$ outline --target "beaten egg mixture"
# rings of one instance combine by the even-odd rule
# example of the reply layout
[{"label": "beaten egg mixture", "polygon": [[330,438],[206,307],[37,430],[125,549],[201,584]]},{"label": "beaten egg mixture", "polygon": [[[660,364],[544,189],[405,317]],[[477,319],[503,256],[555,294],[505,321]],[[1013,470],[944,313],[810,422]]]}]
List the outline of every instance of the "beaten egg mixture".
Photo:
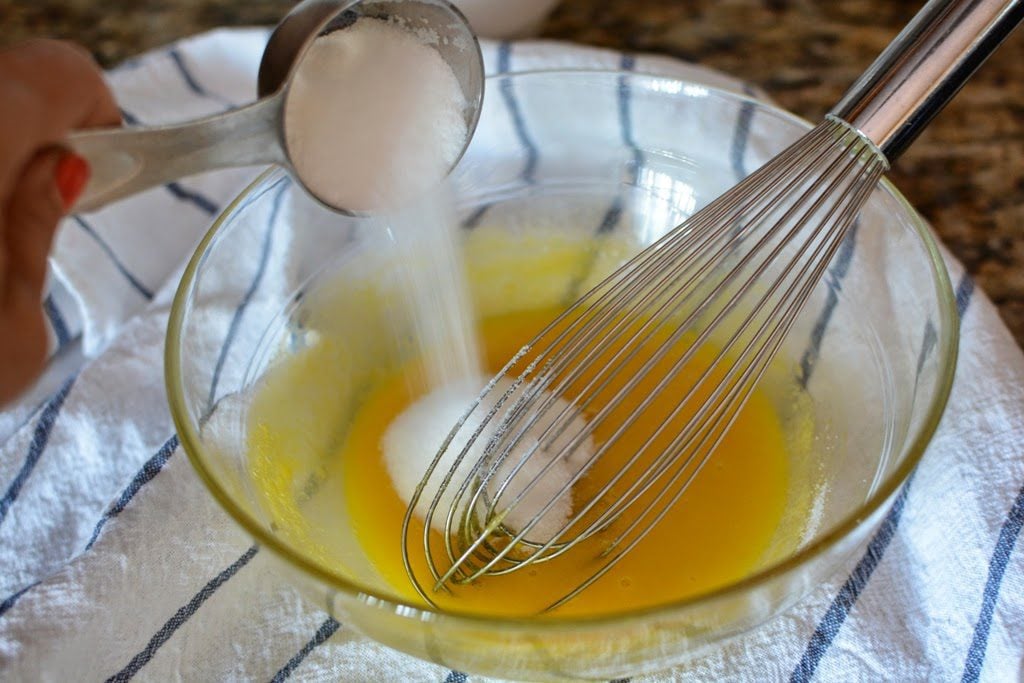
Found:
[{"label": "beaten egg mixture", "polygon": [[[313,407],[326,405],[347,376],[337,367],[299,355],[280,364],[264,382],[249,412],[252,479],[278,530],[324,565],[338,564],[326,535],[309,531],[341,524],[356,540],[363,574],[368,568],[398,597],[412,604],[424,604],[408,578],[402,558],[402,526],[406,505],[393,486],[383,458],[380,439],[394,418],[426,391],[422,368],[414,361],[373,374],[312,478],[291,453],[317,426],[295,406],[295,386],[304,386],[302,401]],[[680,500],[640,544],[597,582],[550,614],[554,617],[609,614],[672,602],[703,593],[744,578],[763,563],[786,511],[790,472],[785,434],[773,404],[761,390],[756,390],[706,466],[700,470]],[[558,559],[502,576],[482,578],[472,584],[430,594],[441,609],[492,616],[535,616],[595,571],[602,543],[634,517],[628,514],[620,524]],[[495,372],[558,313],[558,307],[544,306],[482,316],[478,326],[488,372]],[[680,392],[661,390],[640,419],[574,488],[574,501],[588,500],[594,486],[612,476],[637,448],[637,440],[650,433],[679,402]],[[414,518],[411,541],[413,570],[426,586],[431,585],[422,552],[422,522]],[[710,346],[698,350],[695,368],[676,381],[683,387],[718,350]],[[640,395],[650,394],[662,373],[658,367],[636,387]],[[593,438],[599,446],[618,422],[614,419],[599,422]],[[588,410],[595,413],[624,379],[610,385]],[[671,429],[654,445],[653,453],[667,446],[676,431]],[[440,551],[441,535],[432,530],[431,542]],[[683,420],[696,409],[697,402],[678,419]],[[327,507],[315,500],[338,502]],[[297,499],[309,495],[310,504]]]},{"label": "beaten egg mixture", "polygon": [[[770,404],[756,393],[711,459],[678,502],[645,539],[607,574],[556,611],[561,615],[594,615],[665,603],[707,591],[746,576],[767,549],[783,511],[787,486],[787,461],[782,431]],[[356,415],[347,439],[339,450],[340,482],[362,545],[382,575],[410,601],[419,602],[403,567],[400,540],[406,504],[393,489],[380,449],[381,435],[394,418],[418,396],[414,370],[389,377],[374,389]],[[475,584],[431,595],[439,607],[478,614],[519,616],[536,614],[584,580],[599,567],[595,545],[584,545],[559,558],[505,575],[480,579]],[[528,311],[484,320],[480,328],[489,370],[497,372],[520,347],[553,318],[555,311]],[[679,394],[663,390],[626,437],[604,455],[573,492],[577,502],[591,498],[589,488],[610,478],[634,452],[637,439],[628,437],[652,432],[665,414],[674,407]],[[415,571],[429,587],[429,576],[419,545],[423,523],[413,525],[411,545]],[[601,444],[618,422],[612,418],[597,425],[594,442]],[[638,387],[640,394],[652,391],[661,374],[652,372]],[[433,531],[436,552],[444,558],[439,532]],[[611,395],[614,385],[601,394],[604,399]],[[600,407],[600,397],[590,409],[596,412]],[[659,441],[667,447],[672,433]]]}]

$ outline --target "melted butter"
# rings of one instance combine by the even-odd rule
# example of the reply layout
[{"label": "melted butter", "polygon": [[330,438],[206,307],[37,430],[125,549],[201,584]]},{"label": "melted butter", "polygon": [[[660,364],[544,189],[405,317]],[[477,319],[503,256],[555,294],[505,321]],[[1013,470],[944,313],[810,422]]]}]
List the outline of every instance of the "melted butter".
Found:
[{"label": "melted butter", "polygon": [[[710,460],[695,477],[681,499],[632,551],[594,584],[553,613],[559,615],[595,615],[657,605],[702,593],[746,577],[766,553],[784,511],[788,471],[783,432],[768,399],[756,391]],[[401,553],[401,526],[406,507],[391,484],[379,445],[382,434],[392,420],[421,392],[413,369],[399,372],[375,386],[357,413],[348,436],[337,456],[339,493],[345,498],[361,546],[384,579],[409,602],[421,603],[406,574]],[[431,595],[437,605],[459,611],[491,615],[535,615],[591,575],[603,564],[598,557],[602,546],[627,522],[621,521],[602,536],[555,560],[497,577],[484,577],[471,584]],[[679,402],[679,391],[662,390],[617,444],[607,452],[574,491],[574,500],[590,499],[594,486],[609,480],[636,450],[640,436],[650,434]],[[485,319],[480,329],[489,368],[494,372],[553,317],[555,311],[539,309]],[[413,524],[413,570],[429,586],[429,575],[422,553],[422,524]],[[594,436],[600,445],[630,409],[625,405],[599,424]],[[700,349],[695,363],[676,380],[680,386],[693,380],[694,374],[713,357],[714,349]],[[636,389],[640,395],[652,393],[672,357],[642,380]],[[621,385],[624,379],[612,382],[590,407],[592,413],[600,409]],[[647,451],[654,455],[666,449],[678,429],[667,429]],[[431,532],[435,552],[444,557],[439,533]],[[674,424],[681,424],[694,411],[685,409]],[[649,495],[636,503],[636,511],[651,499]],[[699,406],[701,397],[695,397],[691,404]]]},{"label": "melted butter", "polygon": [[[413,604],[423,604],[406,575],[401,554],[401,527],[406,507],[392,486],[378,443],[391,420],[425,390],[421,364],[380,366],[366,354],[387,354],[371,345],[354,352],[346,347],[348,330],[359,329],[362,336],[373,336],[379,308],[376,298],[353,296],[351,284],[328,290],[319,305],[310,305],[310,324],[322,332],[317,344],[279,362],[262,381],[249,409],[249,466],[253,491],[285,541],[317,563]],[[550,616],[607,614],[667,603],[710,591],[744,578],[795,545],[806,506],[792,480],[793,415],[787,415],[785,435],[773,402],[761,389],[754,392],[723,442],[671,511],[631,553],[589,588]],[[466,246],[487,369],[494,373],[557,313],[578,274],[606,272],[632,249],[628,244],[605,243],[598,252],[589,240],[564,238],[545,230],[510,237],[480,228],[472,233]],[[529,569],[455,588],[453,593],[432,593],[432,598],[444,609],[488,615],[535,615],[577,585],[601,565],[596,559],[609,537],[607,533],[564,557]],[[586,499],[594,483],[607,480],[635,449],[641,434],[648,433],[678,404],[679,392],[663,390],[617,448],[610,450],[574,492],[574,500]],[[637,394],[652,393],[658,378],[686,347],[682,344],[637,386]],[[680,387],[689,384],[717,350],[711,347],[698,349],[694,363],[676,381]],[[631,409],[628,404],[599,426],[596,441],[607,439],[612,425]],[[705,397],[697,394],[675,420],[682,425]],[[413,556],[414,572],[429,583],[421,551]],[[591,413],[607,401],[621,380],[598,395]],[[670,442],[676,427],[658,439],[651,449],[655,454]],[[422,537],[422,526],[414,523],[414,541]],[[595,282],[581,277],[579,285],[584,290]],[[433,532],[431,541],[437,549],[441,539]],[[797,424],[797,436],[811,431]]]}]

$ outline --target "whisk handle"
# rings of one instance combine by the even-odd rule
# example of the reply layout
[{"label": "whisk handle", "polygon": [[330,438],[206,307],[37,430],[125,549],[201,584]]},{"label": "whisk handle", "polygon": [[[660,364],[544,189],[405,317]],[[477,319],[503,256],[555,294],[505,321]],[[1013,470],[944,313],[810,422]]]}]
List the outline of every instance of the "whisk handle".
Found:
[{"label": "whisk handle", "polygon": [[835,106],[831,114],[849,123],[876,144],[890,162],[900,155],[934,117],[956,94],[974,72],[1024,18],[1024,0],[930,0]]}]

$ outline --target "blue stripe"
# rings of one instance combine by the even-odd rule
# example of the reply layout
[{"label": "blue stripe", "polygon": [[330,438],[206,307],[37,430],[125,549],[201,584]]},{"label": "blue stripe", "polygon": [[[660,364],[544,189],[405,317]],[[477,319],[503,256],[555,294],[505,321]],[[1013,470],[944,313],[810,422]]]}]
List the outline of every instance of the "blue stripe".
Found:
[{"label": "blue stripe", "polygon": [[218,213],[219,209],[218,205],[206,197],[192,190],[186,188],[177,182],[169,182],[164,187],[176,198],[185,202],[191,203],[209,215],[214,215]]},{"label": "blue stripe", "polygon": [[[125,509],[128,503],[143,486],[156,476],[176,449],[178,445],[178,437],[174,434],[163,446],[158,453],[151,458],[136,475],[117,500],[101,518],[84,550],[90,550],[107,521],[116,516]],[[0,605],[0,617],[13,606],[24,593],[38,585],[38,580],[5,599]]]},{"label": "blue stripe", "polygon": [[451,671],[445,679],[443,683],[467,683],[468,678],[466,674],[462,672],[456,671]]},{"label": "blue stripe", "polygon": [[[619,75],[616,96],[619,125],[619,133],[622,144],[631,150],[631,159],[627,166],[626,184],[635,185],[645,157],[635,140],[631,112],[631,102],[632,94],[627,75]],[[625,208],[621,190],[618,190],[594,232],[597,237],[613,233],[620,222]],[[570,282],[565,303],[569,304],[581,295],[580,287],[592,273],[599,253],[594,249],[580,269],[579,275]],[[625,53],[620,57],[620,68],[624,71],[633,71],[635,67],[635,56]]]},{"label": "blue stripe", "polygon": [[956,289],[955,296],[957,311],[960,318],[963,319],[969,302],[974,289],[974,281],[966,272],[962,277]]},{"label": "blue stripe", "polygon": [[73,215],[72,218],[98,245],[105,252],[112,262],[115,267],[125,278],[139,294],[147,300],[152,300],[154,296],[153,292],[133,275],[120,260],[118,256],[96,231],[78,215]]},{"label": "blue stripe", "polygon": [[[929,319],[926,324],[922,343],[922,347],[918,359],[916,375],[919,378],[926,361],[934,350],[938,340],[937,330]],[[962,318],[965,312],[974,288],[974,281],[966,272],[959,282],[954,294],[958,318]]]},{"label": "blue stripe", "polygon": [[[538,156],[537,148],[528,132],[516,99],[511,81],[507,79],[502,79],[500,86],[502,97],[513,123],[519,141],[523,148],[527,158],[521,174],[525,182],[532,183]],[[511,54],[511,43],[503,42],[498,45],[498,56],[495,75],[509,74]],[[463,229],[470,230],[475,229],[493,204],[486,204],[478,208],[462,221]]]},{"label": "blue stripe", "polygon": [[938,340],[938,336],[934,325],[929,318],[926,322],[922,342],[921,349],[919,353],[916,369],[915,378],[919,378],[923,370],[924,366],[934,349]]},{"label": "blue stripe", "polygon": [[878,530],[869,542],[866,552],[838,593],[812,636],[800,661],[790,677],[791,683],[810,681],[813,676],[821,659],[827,651],[882,558],[898,527],[914,475],[913,474],[901,488],[897,497]]},{"label": "blue stripe", "polygon": [[955,297],[957,313],[961,320],[965,317],[974,289],[974,282],[969,274],[964,273],[956,288]]},{"label": "blue stripe", "polygon": [[859,219],[854,221],[840,247],[834,263],[826,273],[825,280],[828,290],[826,301],[812,329],[811,337],[800,362],[799,384],[805,388],[809,382],[819,355],[822,341],[838,301],[838,294],[842,287],[842,282],[849,270],[856,244],[856,239],[859,228]]},{"label": "blue stripe", "polygon": [[[744,162],[755,106],[753,102],[745,101],[741,106],[735,127],[730,150],[731,165],[737,182],[747,177],[748,173]],[[754,90],[746,83],[743,88],[745,94],[754,97]]]},{"label": "blue stripe", "polygon": [[167,54],[171,59],[182,79],[193,93],[224,105],[226,110],[230,110],[236,108],[234,104],[221,95],[208,90],[201,85],[189,68],[185,61],[184,57],[176,47],[172,47]]},{"label": "blue stripe", "polygon": [[[150,641],[146,649],[136,655],[126,668],[109,680],[126,680],[146,664],[155,652],[173,633],[218,587],[229,579],[255,554],[258,549],[254,546],[234,564],[215,578],[168,622]],[[178,447],[178,437],[174,434],[140,470],[111,507],[99,520],[85,550],[91,549],[102,529],[109,520],[124,510],[137,493],[161,471]],[[21,590],[0,603],[0,617],[7,610],[28,590],[38,584],[34,584]],[[45,424],[48,412],[54,407],[52,402],[45,409],[39,424]],[[62,390],[65,394],[74,378]],[[255,284],[250,287],[250,292],[255,291]],[[44,437],[41,447],[46,447]],[[62,403],[63,398],[59,394],[54,400],[59,397]]]},{"label": "blue stripe", "polygon": [[280,683],[288,679],[294,671],[309,654],[317,647],[326,641],[337,631],[340,626],[339,622],[329,616],[321,625],[311,640],[307,642],[299,652],[289,660],[285,666],[276,673],[272,679],[272,683]]},{"label": "blue stripe", "polygon": [[[971,296],[974,292],[974,282],[969,274],[965,272],[961,279],[956,285],[956,290],[953,294],[956,304],[956,316],[962,319],[967,311],[967,307],[971,300]],[[925,335],[921,347],[921,352],[918,356],[918,378],[925,368],[925,364],[939,340],[938,334],[930,318],[925,327]]]},{"label": "blue stripe", "polygon": [[172,47],[167,53],[173,62],[183,80],[186,84],[195,94],[208,98],[212,96],[199,84],[185,64],[182,56],[176,47]]},{"label": "blue stripe", "polygon": [[0,617],[2,617],[8,610],[12,608],[22,595],[39,584],[41,582],[37,581],[21,589],[4,600],[0,605]]},{"label": "blue stripe", "polygon": [[987,579],[983,592],[983,600],[969,650],[967,654],[962,680],[966,683],[978,682],[985,658],[995,606],[999,595],[1001,584],[1018,537],[1024,524],[1024,487],[1022,487],[1001,528],[989,566]]},{"label": "blue stripe", "polygon": [[[258,549],[254,546],[234,564],[211,581],[152,638],[146,648],[132,659],[127,667],[109,680],[126,680],[146,664],[155,652],[173,633],[218,587],[229,579],[255,554]],[[137,493],[159,473],[176,450],[179,443],[177,435],[173,435],[150,460],[145,463],[112,506],[106,511],[97,524],[85,549],[90,550],[107,522],[122,512]],[[12,606],[21,595],[37,584],[33,584],[6,599],[0,606],[0,615]],[[260,268],[256,278],[241,306],[246,305],[262,275],[264,263]],[[45,420],[52,403],[44,411],[40,424]],[[283,192],[283,187],[275,201],[275,214],[277,210],[277,202]],[[230,334],[224,345],[230,344]],[[70,379],[64,391],[70,388]],[[236,309],[235,319],[240,315]],[[275,218],[271,218],[272,226]]]},{"label": "blue stripe", "polygon": [[[539,156],[538,150],[528,130],[521,110],[515,95],[511,79],[501,79],[500,84],[500,91],[512,120],[517,137],[526,155],[526,160],[521,174],[524,181],[531,184],[534,182],[534,175]],[[498,48],[498,74],[509,73],[512,47],[511,43],[502,41]]]},{"label": "blue stripe", "polygon": [[483,217],[492,205],[490,204],[484,204],[475,210],[466,218],[462,221],[462,229],[471,230],[477,227]]},{"label": "blue stripe", "polygon": [[[214,578],[167,622],[151,639],[145,648],[133,658],[123,670],[108,680],[113,681],[126,681],[141,669],[182,624],[186,622],[198,609],[220,586],[227,581],[257,553],[258,547],[254,545],[234,563]],[[235,313],[228,335],[221,350],[221,358],[226,354],[226,348],[232,343],[232,337],[242,310],[248,303],[262,278],[270,242],[270,236],[284,191],[291,183],[286,178],[275,200],[268,226],[261,263],[250,287]],[[144,466],[140,486],[125,497],[125,505],[143,484],[152,479],[159,470],[147,473]],[[170,447],[167,457],[175,450]],[[214,377],[214,385],[218,379]]]},{"label": "blue stripe", "polygon": [[190,601],[176,612],[149,641],[144,649],[134,656],[122,670],[107,679],[108,683],[128,681],[151,660],[158,650],[205,602],[219,587],[233,576],[253,558],[258,551],[258,546],[253,545],[234,562],[222,571],[202,588]]},{"label": "blue stripe", "polygon": [[[608,234],[614,231],[621,219],[623,211],[623,202],[620,196],[616,196],[613,200],[603,217],[595,232],[597,236]],[[592,266],[597,254],[595,253],[589,265]]]},{"label": "blue stripe", "polygon": [[[640,168],[644,165],[644,155],[635,139],[631,108],[632,93],[627,75],[620,75],[618,81],[618,99],[620,135],[622,141],[632,153],[632,158],[629,170],[629,183],[636,184]],[[631,54],[622,54],[620,61],[620,69],[629,73],[635,70],[635,57]]]},{"label": "blue stripe", "polygon": [[155,455],[150,458],[136,474],[115,502],[102,516],[95,528],[85,548],[87,550],[91,549],[102,529],[108,521],[122,512],[127,505],[143,486],[153,479],[163,468],[171,456],[176,450],[180,442],[176,434],[168,439]]},{"label": "blue stripe", "polygon": [[28,454],[19,471],[0,500],[0,524],[2,524],[7,514],[44,452],[58,416],[76,378],[72,377],[67,380],[53,397],[46,404],[36,425],[30,445]]},{"label": "blue stripe", "polygon": [[71,336],[66,322],[54,300],[52,294],[48,294],[43,301],[43,310],[49,321],[55,336],[58,350],[67,345],[71,340]]},{"label": "blue stripe", "polygon": [[[755,105],[751,102],[743,102],[733,128],[729,157],[735,180],[737,183],[746,178],[748,174],[746,169],[745,160],[746,152]],[[743,231],[745,226],[743,220],[737,219],[732,229],[732,237],[736,236]],[[752,97],[754,96],[753,88],[748,84],[743,84],[743,92]],[[741,242],[735,242],[729,251],[732,253],[741,246]]]},{"label": "blue stripe", "polygon": [[260,259],[255,275],[233,315],[223,344],[213,371],[206,413],[212,412],[221,373],[229,350],[237,333],[241,319],[264,276],[271,249],[274,229],[285,192],[291,185],[290,179],[286,177],[281,182],[281,186],[273,200],[271,211],[265,232]]},{"label": "blue stripe", "polygon": [[[629,174],[628,183],[635,184],[644,158],[642,153],[635,141],[634,137],[631,113],[631,89],[626,75],[620,75],[618,79],[617,96],[617,102],[619,118],[620,138],[622,142],[632,153],[632,159],[628,169]],[[623,211],[623,202],[621,195],[617,195],[610,205],[596,231],[598,235],[612,233],[621,219]],[[635,58],[629,54],[623,54],[620,60],[620,68],[624,71],[632,71],[635,67]]]},{"label": "blue stripe", "polygon": [[[182,201],[190,203],[206,213],[212,215],[218,213],[219,207],[217,203],[197,192],[185,188],[177,182],[171,182],[164,185],[164,188],[170,192],[174,197]],[[130,125],[142,125],[138,118],[123,108],[120,111],[124,122]]]},{"label": "blue stripe", "polygon": [[[813,676],[822,658],[829,648],[881,559],[897,529],[914,475],[912,474],[902,488],[878,530],[869,542],[866,552],[840,590],[816,629],[790,678],[792,683],[809,681]],[[965,274],[958,285],[957,292],[958,315],[962,318],[966,312],[974,288],[970,277]]]}]

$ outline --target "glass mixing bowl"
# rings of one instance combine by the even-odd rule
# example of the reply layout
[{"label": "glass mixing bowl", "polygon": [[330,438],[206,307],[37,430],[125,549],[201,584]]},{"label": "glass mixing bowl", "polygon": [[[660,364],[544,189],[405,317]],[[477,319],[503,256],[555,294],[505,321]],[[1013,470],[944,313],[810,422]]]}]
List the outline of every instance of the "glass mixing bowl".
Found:
[{"label": "glass mixing bowl", "polygon": [[[321,494],[329,462],[368,376],[400,360],[410,333],[408,318],[380,294],[397,263],[386,227],[371,220],[334,216],[312,201],[280,170],[264,173],[223,213],[200,244],[181,281],[170,319],[165,365],[170,404],[183,447],[211,492],[233,519],[276,557],[285,575],[340,621],[391,647],[463,671],[522,679],[615,678],[676,665],[776,616],[837,570],[864,545],[928,444],[945,405],[955,364],[957,323],[949,280],[927,226],[887,182],[879,186],[781,349],[770,394],[787,426],[792,452],[790,506],[770,551],[746,579],[684,601],[600,617],[542,620],[493,618],[427,610],[404,603],[375,572],[352,535],[344,505]],[[537,72],[491,78],[478,132],[452,179],[476,308],[485,313],[561,302],[684,219],[808,129],[808,124],[762,103],[679,80],[613,72]],[[284,385],[278,422],[294,446],[285,464],[290,477],[271,492],[254,485],[246,413],[263,376],[288,358],[301,358],[326,338],[341,345],[328,362]],[[687,550],[666,548],[664,571],[672,571],[672,555]]]}]

